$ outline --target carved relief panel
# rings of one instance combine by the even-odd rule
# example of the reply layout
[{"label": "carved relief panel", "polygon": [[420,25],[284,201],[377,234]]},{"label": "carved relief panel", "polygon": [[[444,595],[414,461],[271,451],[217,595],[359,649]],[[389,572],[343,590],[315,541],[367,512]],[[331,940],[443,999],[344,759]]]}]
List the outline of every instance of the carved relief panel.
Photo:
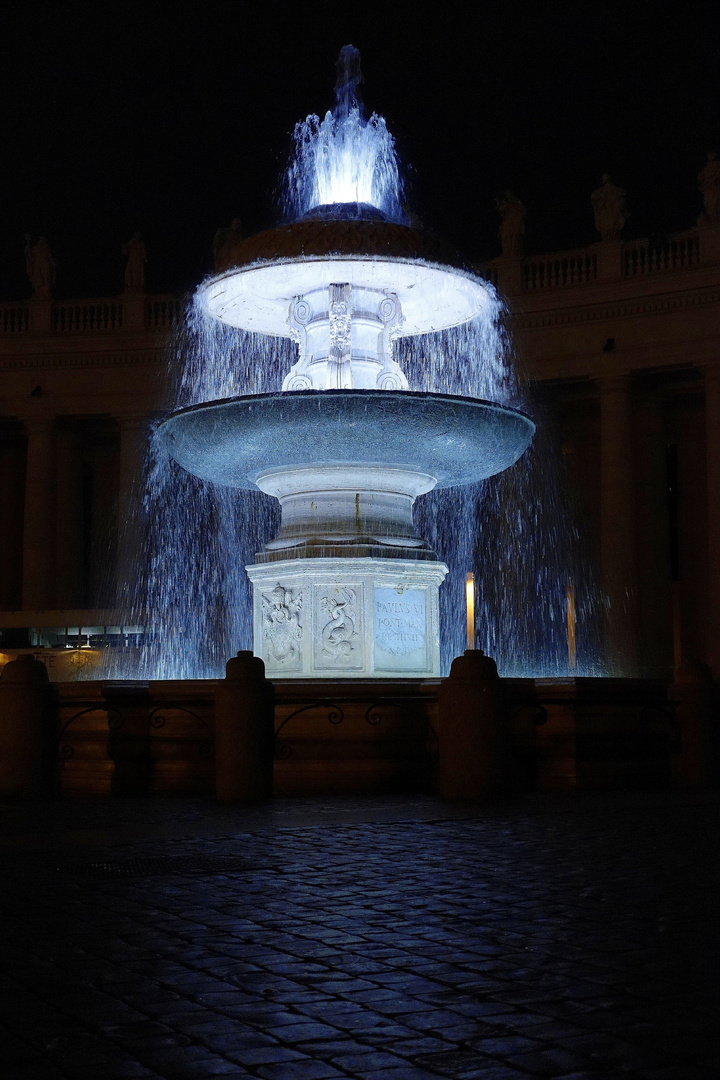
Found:
[{"label": "carved relief panel", "polygon": [[314,592],[315,631],[314,636],[314,670],[358,670],[364,667],[363,593],[362,584],[348,585],[315,585]]},{"label": "carved relief panel", "polygon": [[303,597],[301,588],[287,588],[278,583],[270,593],[261,592],[263,650],[265,661],[269,667],[291,671],[301,671],[303,663],[302,647],[303,637],[302,611]]}]

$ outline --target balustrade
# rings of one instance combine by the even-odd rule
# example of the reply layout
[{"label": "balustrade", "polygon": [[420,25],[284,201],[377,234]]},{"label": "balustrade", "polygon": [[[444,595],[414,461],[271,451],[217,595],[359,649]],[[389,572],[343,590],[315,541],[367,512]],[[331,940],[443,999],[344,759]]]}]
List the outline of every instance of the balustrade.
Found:
[{"label": "balustrade", "polygon": [[527,260],[524,267],[523,282],[525,290],[532,291],[548,288],[566,287],[594,282],[597,277],[597,258],[594,252],[580,250],[572,252],[560,253],[551,257]]},{"label": "balustrade", "polygon": [[629,277],[696,266],[700,263],[700,250],[698,233],[693,232],[656,241],[650,240],[635,241],[625,246],[623,254],[625,276]]},{"label": "balustrade", "polygon": [[7,334],[26,333],[29,328],[29,309],[26,305],[10,304],[0,305],[0,333]]},{"label": "balustrade", "polygon": [[80,333],[88,331],[103,331],[121,329],[123,324],[123,304],[118,301],[105,301],[101,300],[95,302],[55,305],[53,312],[53,330],[57,333]]},{"label": "balustrade", "polygon": [[[625,278],[699,266],[702,260],[700,237],[696,229],[659,240],[643,239],[626,243],[622,247],[622,267]],[[589,284],[598,280],[598,244],[591,248],[555,253],[522,260],[522,290],[531,292]],[[90,301],[52,305],[52,331],[60,335],[125,329],[123,300],[103,299]],[[150,330],[170,330],[179,325],[184,317],[186,301],[169,295],[146,298],[144,305],[144,326]],[[25,334],[34,326],[28,303],[7,303],[0,305],[0,335]],[[478,272],[495,286],[499,284],[499,261],[495,259],[477,268]]]},{"label": "balustrade", "polygon": [[185,304],[183,300],[172,297],[160,297],[147,300],[145,314],[146,326],[151,329],[170,329],[178,325],[184,317]]}]

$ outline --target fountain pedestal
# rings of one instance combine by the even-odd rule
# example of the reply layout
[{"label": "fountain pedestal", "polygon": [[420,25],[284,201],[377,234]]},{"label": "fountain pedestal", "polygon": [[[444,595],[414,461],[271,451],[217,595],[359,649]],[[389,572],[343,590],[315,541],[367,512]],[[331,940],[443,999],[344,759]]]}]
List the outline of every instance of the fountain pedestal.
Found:
[{"label": "fountain pedestal", "polygon": [[437,478],[417,468],[352,462],[276,467],[256,476],[257,487],[279,500],[282,511],[280,532],[257,556],[257,564],[246,568],[253,586],[254,650],[264,661],[269,674],[309,678],[346,676],[363,677],[431,676],[440,674],[438,589],[448,571],[414,529],[411,511],[415,497],[434,488]]},{"label": "fountain pedestal", "polygon": [[446,565],[434,561],[372,558],[304,558],[270,562],[246,567],[254,591],[254,633],[255,653],[263,658],[269,676],[298,678],[440,676],[438,589],[448,571]]}]

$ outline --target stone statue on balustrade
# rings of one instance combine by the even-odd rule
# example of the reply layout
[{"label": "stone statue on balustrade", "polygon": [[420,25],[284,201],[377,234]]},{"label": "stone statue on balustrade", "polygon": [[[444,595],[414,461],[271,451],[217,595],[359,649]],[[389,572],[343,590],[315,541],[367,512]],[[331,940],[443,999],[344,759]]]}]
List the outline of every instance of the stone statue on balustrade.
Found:
[{"label": "stone statue on balustrade", "polygon": [[136,232],[128,242],[122,246],[122,254],[126,256],[125,279],[125,292],[135,294],[145,294],[145,264],[147,260],[146,249],[140,233]]},{"label": "stone statue on balustrade", "polygon": [[520,256],[523,252],[523,241],[525,233],[525,224],[526,210],[523,204],[510,190],[506,190],[502,198],[496,200],[496,206],[501,218],[501,222],[498,231],[503,256]]},{"label": "stone statue on balustrade", "polygon": [[26,270],[31,283],[34,297],[44,299],[50,299],[55,281],[56,264],[46,238],[41,236],[36,242],[32,243],[29,233],[25,239],[25,248]]},{"label": "stone statue on balustrade", "polygon": [[698,175],[698,186],[703,196],[704,206],[704,213],[699,220],[698,224],[720,224],[720,162],[715,151],[707,154],[707,161]]},{"label": "stone statue on balustrade", "polygon": [[595,225],[602,241],[619,241],[628,215],[625,208],[626,193],[623,189],[613,183],[609,175],[604,173],[601,186],[593,192],[591,196]]},{"label": "stone statue on balustrade", "polygon": [[218,228],[213,239],[213,258],[215,271],[220,272],[230,266],[230,260],[235,247],[242,240],[241,223],[239,219],[235,217],[229,227],[222,227]]}]

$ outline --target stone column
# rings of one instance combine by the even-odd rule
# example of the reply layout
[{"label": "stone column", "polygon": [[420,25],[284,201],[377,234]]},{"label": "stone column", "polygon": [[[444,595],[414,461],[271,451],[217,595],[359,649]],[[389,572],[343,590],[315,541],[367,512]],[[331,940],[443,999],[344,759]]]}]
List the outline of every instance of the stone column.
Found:
[{"label": "stone column", "polygon": [[644,393],[636,402],[633,427],[637,432],[635,471],[636,485],[636,548],[643,553],[636,565],[638,595],[640,658],[643,672],[654,677],[662,677],[672,664],[673,648],[672,605],[670,572],[671,566],[668,491],[667,454],[663,397],[661,390]]},{"label": "stone column", "polygon": [[54,505],[55,453],[54,420],[46,417],[24,421],[27,434],[27,455],[25,493],[22,604],[24,610],[45,610],[54,606],[55,520]]},{"label": "stone column", "polygon": [[24,486],[25,447],[14,439],[0,447],[0,505],[2,517],[2,529],[0,533],[0,610],[11,610],[21,608],[22,568],[22,533]]},{"label": "stone column", "polygon": [[600,381],[601,445],[601,556],[604,585],[611,602],[608,624],[608,660],[622,674],[631,674],[637,660],[638,631],[636,565],[636,537],[631,386],[629,374],[605,377]]},{"label": "stone column", "polygon": [[83,585],[84,536],[83,519],[82,466],[79,433],[72,427],[58,433],[56,457],[56,603],[59,609],[81,608],[87,605]]},{"label": "stone column", "polygon": [[705,376],[706,450],[707,519],[708,583],[706,632],[707,636],[707,661],[715,678],[720,678],[720,363],[706,369]]},{"label": "stone column", "polygon": [[116,538],[116,526],[118,475],[118,459],[117,444],[103,432],[91,447],[90,458],[92,473],[91,519],[91,537],[89,567],[89,606],[93,608],[106,608],[114,606],[116,592],[115,571],[117,547]]},{"label": "stone column", "polygon": [[145,457],[148,443],[148,419],[136,416],[118,418],[120,430],[120,454],[118,520],[117,597],[120,604],[132,600],[142,553],[143,540],[138,512],[142,496]]}]

